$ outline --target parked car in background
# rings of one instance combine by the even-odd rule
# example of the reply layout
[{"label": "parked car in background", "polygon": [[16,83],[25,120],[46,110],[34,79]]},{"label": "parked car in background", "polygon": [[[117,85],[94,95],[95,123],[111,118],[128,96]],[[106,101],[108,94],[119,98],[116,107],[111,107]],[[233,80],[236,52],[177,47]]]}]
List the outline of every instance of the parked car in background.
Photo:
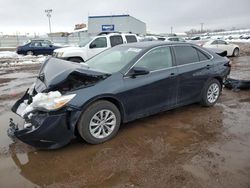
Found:
[{"label": "parked car in background", "polygon": [[54,50],[53,56],[57,58],[75,62],[84,62],[86,61],[97,54],[107,49],[115,46],[120,44],[138,42],[137,36],[135,34],[125,33],[111,33],[105,34],[107,33],[99,35],[93,38],[87,38],[79,44],[79,47],[70,47],[62,48]]},{"label": "parked car in background", "polygon": [[158,40],[163,41],[168,41],[181,42],[185,42],[185,40],[183,38],[179,37],[158,37]]},{"label": "parked car in background", "polygon": [[17,51],[18,54],[29,55],[52,55],[54,50],[60,48],[60,46],[55,46],[51,41],[47,40],[32,40],[26,44],[22,46],[18,46],[16,51]]},{"label": "parked car in background", "polygon": [[227,56],[232,56],[236,57],[239,56],[240,50],[239,46],[235,44],[229,43],[223,40],[210,40],[208,41],[202,45],[205,48],[216,48],[227,51]]},{"label": "parked car in background", "polygon": [[152,41],[120,45],[109,49],[97,55],[84,63],[78,63],[70,62],[53,58],[48,59],[42,66],[34,86],[30,88],[22,98],[18,100],[12,108],[12,111],[18,114],[25,119],[25,125],[19,130],[15,125],[12,131],[15,136],[24,142],[39,148],[44,148],[53,149],[61,147],[69,143],[72,138],[79,134],[86,141],[91,144],[97,144],[102,143],[114,137],[118,131],[121,123],[125,123],[140,118],[188,104],[199,102],[204,106],[213,106],[217,101],[221,93],[223,81],[226,78],[230,71],[229,59],[218,55],[194,44],[175,42],[168,42]]}]

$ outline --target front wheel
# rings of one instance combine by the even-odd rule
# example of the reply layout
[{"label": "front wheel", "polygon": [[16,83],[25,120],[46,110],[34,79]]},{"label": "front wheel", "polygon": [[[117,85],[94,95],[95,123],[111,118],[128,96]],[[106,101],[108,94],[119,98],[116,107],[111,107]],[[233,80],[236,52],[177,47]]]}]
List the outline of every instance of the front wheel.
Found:
[{"label": "front wheel", "polygon": [[121,121],[121,118],[120,113],[117,107],[112,103],[108,101],[102,100],[94,103],[87,108],[83,113],[77,125],[78,131],[81,137],[87,142],[91,144],[99,144],[104,142],[110,139],[115,136],[119,129]]},{"label": "front wheel", "polygon": [[209,81],[204,88],[202,93],[202,97],[201,104],[204,106],[213,106],[217,101],[220,95],[222,86],[221,86],[220,82],[216,79],[213,79]]},{"label": "front wheel", "polygon": [[33,55],[35,54],[31,51],[27,51],[26,55]]}]

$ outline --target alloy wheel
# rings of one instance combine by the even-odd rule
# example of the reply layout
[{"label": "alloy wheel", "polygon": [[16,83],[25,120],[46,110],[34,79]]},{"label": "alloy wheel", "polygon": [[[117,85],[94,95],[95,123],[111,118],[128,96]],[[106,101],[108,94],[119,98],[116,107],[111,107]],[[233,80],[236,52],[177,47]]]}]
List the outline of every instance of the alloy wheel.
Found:
[{"label": "alloy wheel", "polygon": [[208,102],[212,104],[212,103],[216,102],[217,98],[218,99],[220,91],[219,92],[220,88],[219,85],[216,83],[212,83],[209,87],[207,93],[207,98]]},{"label": "alloy wheel", "polygon": [[98,139],[102,139],[107,137],[112,133],[115,128],[117,122],[115,114],[110,110],[106,109],[103,109],[94,114],[94,115],[91,119],[89,125],[89,129],[92,136]]}]

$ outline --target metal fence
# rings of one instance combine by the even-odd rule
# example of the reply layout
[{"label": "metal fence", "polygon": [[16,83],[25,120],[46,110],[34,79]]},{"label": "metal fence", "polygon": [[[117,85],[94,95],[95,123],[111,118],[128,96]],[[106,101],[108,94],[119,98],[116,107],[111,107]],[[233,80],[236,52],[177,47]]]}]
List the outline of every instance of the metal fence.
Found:
[{"label": "metal fence", "polygon": [[0,36],[0,48],[14,48],[20,45],[22,45],[26,43],[28,41],[34,39],[46,39],[50,40],[55,43],[57,43],[63,45],[75,45],[77,44],[87,36],[75,36],[57,37],[32,37],[16,35],[7,35],[5,36]]}]

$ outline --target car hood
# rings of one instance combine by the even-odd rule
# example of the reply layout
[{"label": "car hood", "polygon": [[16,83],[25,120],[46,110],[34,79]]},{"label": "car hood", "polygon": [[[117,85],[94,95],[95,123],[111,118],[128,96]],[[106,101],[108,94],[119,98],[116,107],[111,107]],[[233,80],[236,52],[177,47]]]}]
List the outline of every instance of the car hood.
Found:
[{"label": "car hood", "polygon": [[69,85],[71,85],[70,86],[69,90],[81,86],[87,86],[92,85],[103,79],[107,78],[110,74],[103,72],[99,72],[95,70],[90,69],[87,65],[78,63],[71,62],[51,57],[46,60],[42,66],[39,72],[35,86],[36,91],[39,92],[46,92],[54,90],[60,90],[59,88],[65,87]]}]

